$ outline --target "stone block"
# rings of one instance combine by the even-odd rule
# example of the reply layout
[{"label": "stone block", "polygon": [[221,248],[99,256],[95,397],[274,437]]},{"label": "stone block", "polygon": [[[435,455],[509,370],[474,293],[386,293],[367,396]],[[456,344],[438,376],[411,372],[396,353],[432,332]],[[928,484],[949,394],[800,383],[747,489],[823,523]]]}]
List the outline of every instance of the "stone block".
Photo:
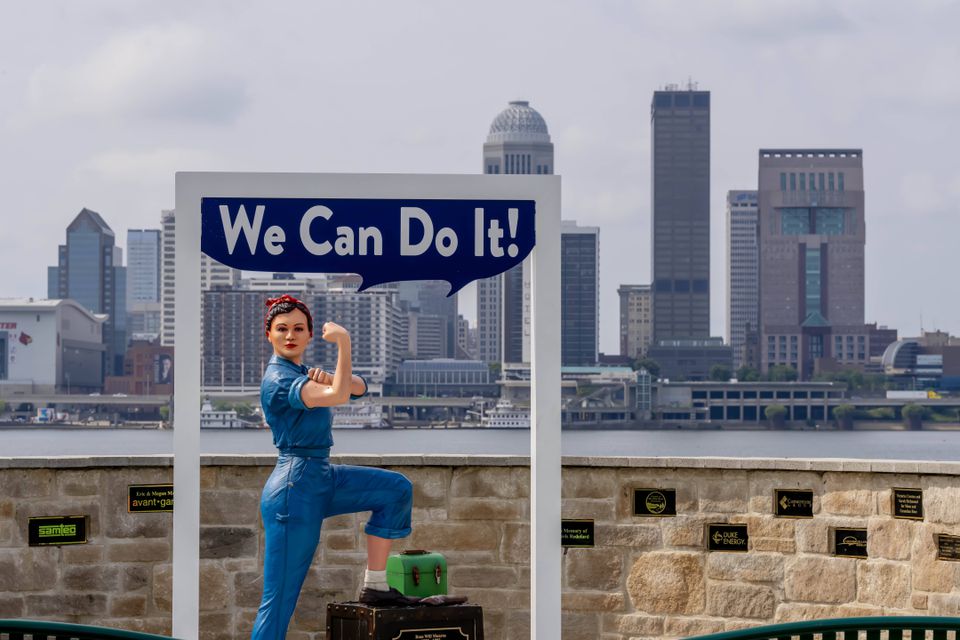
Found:
[{"label": "stone block", "polygon": [[263,588],[263,576],[261,571],[254,572],[238,572],[233,575],[234,606],[244,608],[254,608],[258,607],[261,601]]},{"label": "stone block", "polygon": [[0,619],[5,619],[22,618],[24,615],[24,601],[22,595],[12,595],[6,594],[0,596]]},{"label": "stone block", "polygon": [[724,631],[724,622],[720,620],[708,618],[681,618],[667,617],[664,624],[663,636],[668,637],[672,637],[687,638],[695,636],[716,633]]},{"label": "stone block", "polygon": [[152,581],[153,593],[153,604],[160,613],[170,613],[172,601],[172,566],[168,564],[163,565],[155,565],[153,568],[153,577]]},{"label": "stone block", "polygon": [[567,591],[562,594],[562,609],[570,611],[612,612],[625,610],[625,595],[621,592],[579,591],[575,592]]},{"label": "stone block", "polygon": [[599,634],[600,622],[600,616],[596,613],[568,612],[562,612],[561,625],[561,640],[596,640]]},{"label": "stone block", "polygon": [[784,587],[787,600],[814,603],[830,603],[837,604],[854,601],[856,597],[856,560],[844,558],[828,558],[813,556],[799,556],[786,562]]},{"label": "stone block", "polygon": [[524,520],[528,518],[527,511],[528,500],[489,498],[451,498],[448,512],[450,520],[502,520],[511,521]]},{"label": "stone block", "polygon": [[665,551],[644,553],[638,556],[627,579],[627,591],[636,609],[642,612],[661,614],[697,614],[703,612],[705,597],[704,561],[702,555],[690,553],[670,552]]},{"label": "stone block", "polygon": [[256,557],[258,548],[257,534],[254,529],[241,527],[220,527],[207,526],[201,527],[200,536],[200,559],[234,558],[243,557]]},{"label": "stone block", "polygon": [[569,588],[613,591],[621,589],[623,560],[620,553],[596,548],[589,549],[568,549],[564,557],[564,566],[566,577],[566,584]]},{"label": "stone block", "polygon": [[530,558],[530,525],[526,524],[506,523],[503,527],[503,534],[499,549],[501,562],[516,563],[529,564]]},{"label": "stone block", "polygon": [[260,521],[260,513],[259,506],[260,490],[209,490],[202,493],[200,504],[201,525],[249,525]]},{"label": "stone block", "polygon": [[468,497],[529,498],[529,469],[519,467],[467,467],[454,469],[449,493],[450,497]]},{"label": "stone block", "polygon": [[143,595],[113,595],[110,599],[109,609],[111,617],[141,617],[146,615],[147,607],[147,598]]},{"label": "stone block", "polygon": [[101,496],[103,526],[105,534],[111,538],[163,538],[168,537],[172,528],[172,513],[128,513],[128,489],[129,485],[150,484],[162,484],[171,482],[172,472],[169,468],[134,467],[132,468],[120,468],[104,474],[101,485],[103,489]]},{"label": "stone block", "polygon": [[821,512],[826,514],[854,516],[866,516],[875,515],[877,508],[877,501],[874,486],[876,479],[868,473],[841,473],[829,472],[824,474],[824,487],[820,500]]},{"label": "stone block", "polygon": [[26,613],[27,618],[50,617],[62,619],[66,616],[83,616],[99,619],[107,614],[107,596],[103,594],[55,594],[51,595],[25,595]]},{"label": "stone block", "polygon": [[926,522],[937,524],[955,524],[960,523],[960,483],[956,477],[942,476],[925,477],[923,484],[924,494],[924,510]]},{"label": "stone block", "polygon": [[73,470],[67,469],[59,469],[56,474],[56,484],[59,495],[67,497],[86,496],[98,495],[100,491],[100,487],[101,471],[96,469]]},{"label": "stone block", "polygon": [[522,610],[528,610],[530,605],[530,595],[528,589],[500,589],[472,588],[468,594],[470,602],[494,610],[505,610],[509,609]]},{"label": "stone block", "polygon": [[47,497],[55,494],[55,476],[53,471],[49,469],[1,469],[0,474],[0,487],[3,487],[3,497],[9,499],[32,498]]},{"label": "stone block", "polygon": [[[504,633],[503,636],[504,640],[530,640],[530,614],[526,611],[505,611],[503,617],[504,619],[502,625]],[[484,612],[484,617],[486,625],[487,612]]]},{"label": "stone block", "polygon": [[200,611],[216,611],[222,609],[225,603],[230,602],[232,598],[232,593],[230,587],[230,575],[217,563],[210,561],[201,562],[199,587]]},{"label": "stone block", "polygon": [[65,564],[95,564],[103,561],[104,551],[104,546],[97,544],[86,544],[82,545],[72,545],[61,547],[61,561]]},{"label": "stone block", "polygon": [[907,607],[910,599],[911,591],[911,579],[910,568],[907,564],[872,560],[858,563],[857,581],[859,602],[878,606],[902,609]]},{"label": "stone block", "polygon": [[897,520],[887,517],[871,518],[868,524],[868,554],[870,558],[880,558],[894,560],[904,560],[909,559],[912,545],[914,532],[918,529],[917,523],[906,520]]},{"label": "stone block", "polygon": [[911,599],[911,605],[912,609],[917,610],[928,610],[928,595],[924,594],[914,594]]},{"label": "stone block", "polygon": [[[201,612],[199,618],[199,640],[232,640],[236,637],[234,633],[234,625],[232,612]],[[289,633],[285,636],[289,640],[293,640],[293,635]]]},{"label": "stone block", "polygon": [[619,489],[616,470],[608,469],[575,467],[577,468],[565,468],[562,473],[561,498],[591,499],[610,500],[616,497]]},{"label": "stone block", "polygon": [[136,591],[145,587],[150,583],[152,568],[149,564],[139,564],[137,565],[127,565],[120,568],[120,575],[121,589],[126,593]]},{"label": "stone block", "polygon": [[946,595],[948,594],[930,594],[928,602],[928,613],[932,616],[949,616],[954,617],[960,615],[960,594]]},{"label": "stone block", "polygon": [[171,561],[171,545],[167,540],[150,540],[123,542],[115,542],[107,547],[107,556],[109,561],[118,563],[139,562],[150,563]]},{"label": "stone block", "polygon": [[0,549],[0,592],[11,592],[18,593],[36,591],[45,591],[55,588],[58,581],[57,556],[57,549],[53,547],[40,547],[42,548]]},{"label": "stone block", "polygon": [[219,488],[223,489],[238,490],[252,490],[259,494],[273,469],[271,466],[224,466],[218,467]]},{"label": "stone block", "polygon": [[811,520],[796,520],[796,535],[797,551],[801,553],[832,554],[832,538],[831,529],[838,527],[862,527],[864,521],[852,518],[841,518],[825,516],[820,516]]},{"label": "stone block", "polygon": [[64,567],[62,574],[61,583],[65,589],[76,591],[114,593],[118,591],[120,580],[118,567],[109,565],[84,565]]},{"label": "stone block", "polygon": [[768,619],[772,617],[775,611],[776,601],[773,589],[763,586],[719,582],[710,584],[706,593],[706,611],[708,615],[727,618],[745,618]]},{"label": "stone block", "polygon": [[741,554],[710,553],[706,561],[706,574],[709,579],[718,580],[757,583],[782,583],[784,574],[784,559],[782,555],[757,553]]},{"label": "stone block", "polygon": [[413,503],[417,508],[446,507],[452,478],[452,468],[417,468],[407,473],[413,485]]},{"label": "stone block", "polygon": [[661,523],[664,547],[695,547],[703,550],[705,543],[705,528],[707,524],[722,521],[722,516],[697,514],[699,515],[681,515],[671,518],[663,519]]},{"label": "stone block", "polygon": [[598,545],[604,547],[627,547],[635,551],[647,550],[661,545],[661,531],[659,526],[654,524],[647,525],[643,524],[630,525],[618,524],[595,524],[595,538]]},{"label": "stone block", "polygon": [[751,535],[750,544],[752,552],[775,552],[788,555],[793,555],[796,551],[796,542],[792,539],[770,538],[753,538]]},{"label": "stone block", "polygon": [[353,551],[358,550],[358,537],[356,532],[339,530],[340,531],[322,532],[322,545],[327,549],[338,551]]},{"label": "stone block", "polygon": [[[663,616],[654,616],[639,614],[627,614],[623,615],[604,615],[602,622],[602,631],[610,633],[617,633],[627,636],[639,636],[656,637],[664,634],[665,620]],[[674,619],[668,617],[666,620]]]},{"label": "stone block", "polygon": [[521,584],[518,580],[518,570],[512,566],[450,566],[449,571],[449,584],[451,588],[463,589],[476,587],[485,588],[507,588],[512,589],[525,588],[528,584]]},{"label": "stone block", "polygon": [[12,519],[14,516],[15,510],[13,501],[0,499],[0,520],[8,519]]},{"label": "stone block", "polygon": [[738,521],[748,524],[751,539],[752,538],[762,538],[793,539],[795,534],[797,519],[778,518],[771,515],[748,515],[738,518]]},{"label": "stone block", "polygon": [[841,617],[839,606],[835,605],[800,603],[796,602],[780,603],[776,610],[773,622],[778,623],[797,622]]},{"label": "stone block", "polygon": [[308,572],[305,583],[311,590],[326,592],[352,592],[362,583],[362,570],[364,565],[357,565],[353,567],[331,567],[315,563]]},{"label": "stone block", "polygon": [[217,487],[219,482],[219,467],[202,466],[200,470],[200,489],[203,490],[213,489]]},{"label": "stone block", "polygon": [[612,522],[616,520],[616,506],[613,500],[606,501],[594,499],[574,499],[570,498],[562,500],[561,512],[563,518],[572,519],[592,519],[598,522]]},{"label": "stone block", "polygon": [[713,471],[700,475],[701,481],[699,489],[699,508],[701,512],[742,514],[748,510],[749,485],[746,471],[723,471],[719,473]]},{"label": "stone block", "polygon": [[477,521],[469,522],[439,522],[433,523],[428,527],[415,528],[410,538],[410,543],[414,548],[429,549],[438,551],[451,550],[477,550],[496,549],[500,543],[500,527],[492,523]]},{"label": "stone block", "polygon": [[[342,529],[357,529],[357,514],[344,514],[324,519],[323,524],[323,529],[328,531]],[[364,517],[364,521],[365,523],[368,517]]]}]

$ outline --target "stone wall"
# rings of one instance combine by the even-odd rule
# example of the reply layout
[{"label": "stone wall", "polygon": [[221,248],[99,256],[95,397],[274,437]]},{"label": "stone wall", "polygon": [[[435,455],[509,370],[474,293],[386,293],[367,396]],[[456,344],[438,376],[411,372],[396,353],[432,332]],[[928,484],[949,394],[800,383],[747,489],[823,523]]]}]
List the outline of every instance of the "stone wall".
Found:
[{"label": "stone wall", "polygon": [[[566,550],[562,558],[564,639],[618,640],[642,637],[680,637],[773,622],[826,617],[890,614],[960,615],[960,563],[935,560],[934,533],[960,534],[960,463],[634,458],[565,458],[562,516],[595,520],[596,547]],[[119,457],[115,458],[0,459],[0,616],[61,620],[169,634],[171,599],[170,514],[129,514],[126,509],[127,485],[171,482],[172,470],[168,457]],[[529,638],[529,475],[526,457],[353,456],[337,462],[386,466],[405,473],[415,484],[414,534],[397,548],[425,548],[443,552],[450,562],[450,590],[483,605],[488,640]],[[206,639],[248,637],[260,596],[263,540],[258,508],[259,493],[274,459],[261,456],[204,457],[201,478],[201,634]],[[366,553],[359,514],[328,519],[288,637],[297,640],[323,638],[327,602],[355,598]],[[27,547],[27,519],[35,515],[89,515],[89,544],[57,547]],[[636,487],[675,488],[678,516],[646,519],[632,515],[632,489]],[[706,552],[704,525],[716,522],[745,523],[750,533],[749,553]],[[772,517],[774,488],[813,489],[815,518],[800,521]],[[831,527],[867,527],[869,560],[833,557],[829,540]],[[923,488],[925,521],[891,518],[891,487]]]}]

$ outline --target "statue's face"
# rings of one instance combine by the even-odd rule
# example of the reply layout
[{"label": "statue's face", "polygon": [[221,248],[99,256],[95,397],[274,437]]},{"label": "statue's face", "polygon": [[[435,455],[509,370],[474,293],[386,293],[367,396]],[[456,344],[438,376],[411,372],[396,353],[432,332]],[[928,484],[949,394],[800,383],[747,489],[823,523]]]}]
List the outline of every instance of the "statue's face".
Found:
[{"label": "statue's face", "polygon": [[302,311],[296,309],[288,313],[278,314],[273,320],[268,335],[268,339],[273,346],[275,354],[297,363],[301,363],[303,354],[312,337],[308,329],[307,317]]}]

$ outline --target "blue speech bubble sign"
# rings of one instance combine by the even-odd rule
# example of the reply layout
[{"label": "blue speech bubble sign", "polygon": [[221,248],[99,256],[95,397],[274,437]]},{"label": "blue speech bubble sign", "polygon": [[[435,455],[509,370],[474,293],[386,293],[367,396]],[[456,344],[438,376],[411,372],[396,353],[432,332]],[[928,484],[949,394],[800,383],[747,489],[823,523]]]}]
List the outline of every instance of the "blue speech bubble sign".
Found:
[{"label": "blue speech bubble sign", "polygon": [[529,200],[376,199],[324,198],[269,198],[203,197],[201,203],[201,251],[226,266],[249,271],[324,273],[356,273],[362,277],[361,291],[378,284],[411,280],[444,280],[451,284],[450,296],[473,280],[495,276],[522,262],[535,245],[535,201]]}]

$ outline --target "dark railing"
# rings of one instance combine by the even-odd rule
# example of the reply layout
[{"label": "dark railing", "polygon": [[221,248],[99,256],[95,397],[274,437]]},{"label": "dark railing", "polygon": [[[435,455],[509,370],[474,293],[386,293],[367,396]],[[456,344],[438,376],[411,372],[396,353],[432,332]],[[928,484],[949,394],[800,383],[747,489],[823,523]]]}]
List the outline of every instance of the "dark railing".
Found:
[{"label": "dark railing", "polygon": [[[891,616],[887,617],[867,617],[832,619],[776,624],[699,636],[695,640],[789,640],[797,638],[801,640],[859,640],[862,632],[866,640],[904,640],[908,637],[912,640],[926,640],[928,630],[934,640],[960,640],[960,618],[948,617],[902,616]],[[952,639],[947,635],[952,630]]]},{"label": "dark railing", "polygon": [[15,620],[0,620],[0,640],[45,640],[49,639],[64,640],[173,640],[166,636],[130,631],[119,629],[49,621],[27,620]]}]

